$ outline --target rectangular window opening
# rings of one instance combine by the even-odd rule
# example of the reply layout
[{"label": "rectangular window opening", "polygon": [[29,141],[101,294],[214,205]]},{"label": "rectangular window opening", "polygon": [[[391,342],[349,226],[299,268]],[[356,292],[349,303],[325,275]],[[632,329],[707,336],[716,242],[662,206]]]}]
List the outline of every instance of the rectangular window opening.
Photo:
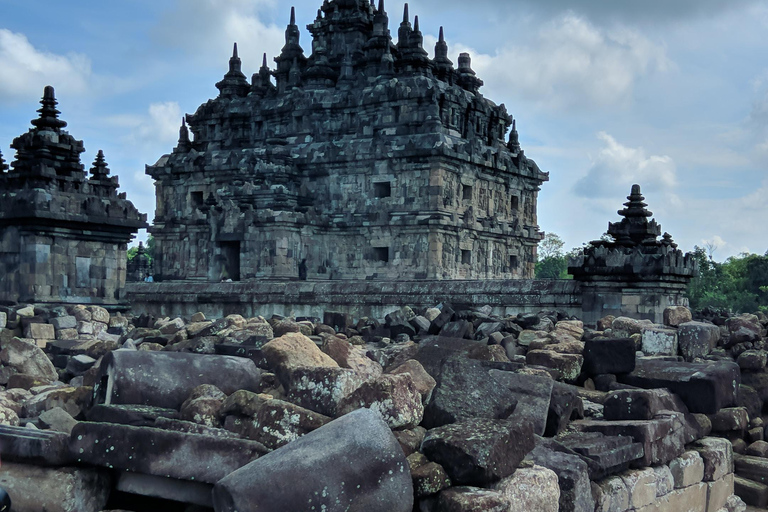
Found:
[{"label": "rectangular window opening", "polygon": [[467,265],[471,264],[471,251],[469,250],[461,250],[461,260],[462,264],[467,264]]},{"label": "rectangular window opening", "polygon": [[510,205],[512,213],[515,213],[519,208],[519,197],[515,195],[513,195],[512,197],[511,195]]},{"label": "rectangular window opening", "polygon": [[190,199],[192,208],[199,208],[203,206],[204,202],[204,195],[202,191],[195,191],[190,193]]},{"label": "rectangular window opening", "polygon": [[462,188],[462,199],[465,200],[471,200],[472,198],[472,186],[470,185],[463,185]]},{"label": "rectangular window opening", "polygon": [[374,197],[378,198],[382,198],[391,197],[391,182],[379,182],[373,184]]},{"label": "rectangular window opening", "polygon": [[513,270],[517,269],[519,265],[519,260],[517,255],[512,255],[509,257],[509,261],[510,269]]},{"label": "rectangular window opening", "polygon": [[374,260],[379,262],[383,262],[385,263],[389,262],[389,248],[385,247],[374,247]]}]

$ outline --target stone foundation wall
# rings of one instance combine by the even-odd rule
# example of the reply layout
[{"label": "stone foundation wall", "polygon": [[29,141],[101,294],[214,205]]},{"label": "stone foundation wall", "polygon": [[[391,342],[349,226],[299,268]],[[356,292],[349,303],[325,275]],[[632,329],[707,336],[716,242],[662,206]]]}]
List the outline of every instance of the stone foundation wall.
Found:
[{"label": "stone foundation wall", "polygon": [[322,318],[325,311],[347,312],[357,318],[366,316],[380,318],[406,304],[415,307],[431,307],[443,302],[459,305],[492,306],[494,314],[505,315],[555,309],[565,310],[571,315],[581,316],[581,295],[578,282],[566,280],[507,280],[469,281],[413,281],[391,282],[365,281],[264,281],[221,283],[166,282],[160,283],[128,283],[127,296],[136,314],[149,313],[159,316],[190,316],[200,310],[212,319],[235,313],[252,316],[277,314],[289,316],[305,316]]},{"label": "stone foundation wall", "polygon": [[43,235],[11,227],[0,230],[0,300],[7,302],[58,302],[115,304],[121,301],[120,291],[124,287],[126,278],[126,243],[118,244],[111,241],[87,240],[83,236],[70,233]]}]

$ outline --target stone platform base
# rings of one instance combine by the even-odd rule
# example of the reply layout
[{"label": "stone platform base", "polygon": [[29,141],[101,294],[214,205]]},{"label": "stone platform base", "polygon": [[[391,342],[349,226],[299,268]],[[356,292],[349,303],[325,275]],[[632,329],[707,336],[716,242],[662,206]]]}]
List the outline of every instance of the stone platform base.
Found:
[{"label": "stone platform base", "polygon": [[581,293],[579,284],[569,280],[469,280],[465,281],[409,281],[393,282],[371,281],[249,281],[226,283],[194,282],[132,283],[127,284],[127,298],[132,304],[131,310],[136,314],[149,313],[158,316],[189,316],[201,310],[209,319],[233,314],[270,316],[274,314],[293,316],[322,317],[325,311],[345,312],[357,318],[366,316],[381,319],[388,313],[406,305],[413,307],[431,307],[445,301],[457,307],[491,305],[494,314],[505,315],[555,309],[564,310],[570,315],[581,316]]}]

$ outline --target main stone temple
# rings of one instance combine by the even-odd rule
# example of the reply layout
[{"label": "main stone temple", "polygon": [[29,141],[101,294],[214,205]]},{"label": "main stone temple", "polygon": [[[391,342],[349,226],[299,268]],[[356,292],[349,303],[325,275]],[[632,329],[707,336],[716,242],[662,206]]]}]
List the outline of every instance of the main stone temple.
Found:
[{"label": "main stone temple", "polygon": [[276,69],[268,68],[267,57],[249,82],[242,71],[236,45],[225,77],[216,84],[220,94],[183,120],[178,145],[146,171],[156,182],[156,218],[150,231],[155,239],[154,280],[208,281],[285,278],[380,280],[532,279],[537,245],[542,236],[537,223],[537,193],[548,177],[521,149],[515,124],[504,105],[497,105],[479,93],[483,83],[472,69],[470,55],[462,54],[454,67],[442,31],[432,59],[424,48],[417,16],[412,25],[407,6],[394,44],[383,0],[376,7],[368,0],[325,0],[314,22],[307,27],[312,36],[312,53],[306,56],[293,10],[281,54],[275,58]]}]

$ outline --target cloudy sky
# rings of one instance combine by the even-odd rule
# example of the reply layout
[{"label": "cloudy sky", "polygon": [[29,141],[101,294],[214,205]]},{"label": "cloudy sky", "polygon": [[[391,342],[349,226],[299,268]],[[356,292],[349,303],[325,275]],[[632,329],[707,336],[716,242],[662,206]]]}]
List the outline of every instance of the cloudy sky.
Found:
[{"label": "cloudy sky", "polygon": [[[409,3],[411,15],[417,14],[431,52],[440,26],[444,26],[454,63],[460,51],[470,51],[475,69],[485,82],[484,95],[505,106],[516,117],[524,150],[551,176],[540,192],[539,221],[543,230],[561,235],[568,249],[599,237],[616,215],[632,183],[640,183],[654,216],[685,250],[710,242],[719,260],[745,251],[762,254],[768,250],[768,0],[647,0],[643,2],[540,0],[415,0]],[[152,219],[154,208],[153,183],[142,171],[176,144],[181,117],[218,93],[214,85],[226,71],[232,43],[237,40],[246,75],[257,71],[264,51],[272,58],[279,53],[292,4],[301,27],[312,21],[322,0],[133,0],[125,2],[29,0],[0,0],[0,150],[8,162],[13,156],[9,147],[11,140],[29,128],[45,84],[54,85],[69,132],[85,142],[84,163],[90,164],[100,148],[132,201]],[[393,34],[401,18],[403,1],[386,0]],[[302,46],[311,48],[309,34],[302,30]]]}]

